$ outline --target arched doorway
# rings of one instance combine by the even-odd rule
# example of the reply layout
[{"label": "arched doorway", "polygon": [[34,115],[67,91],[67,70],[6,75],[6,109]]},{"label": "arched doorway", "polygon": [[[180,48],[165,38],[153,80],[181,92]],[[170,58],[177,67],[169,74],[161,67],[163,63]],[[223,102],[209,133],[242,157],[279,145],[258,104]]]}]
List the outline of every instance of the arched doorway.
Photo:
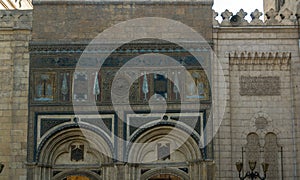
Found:
[{"label": "arched doorway", "polygon": [[69,176],[63,179],[64,180],[89,180],[91,179],[85,176]]},{"label": "arched doorway", "polygon": [[[165,125],[156,126],[146,130],[139,133],[139,135],[131,145],[128,149],[127,156],[129,162],[134,162],[136,166],[132,167],[129,171],[136,172],[142,172],[136,176],[137,178],[143,180],[189,180],[189,177],[200,177],[200,171],[193,171],[188,168],[192,167],[198,170],[202,160],[202,156],[199,145],[192,136],[185,131],[177,127]],[[200,163],[193,163],[198,162]]]},{"label": "arched doorway", "polygon": [[64,171],[54,176],[51,180],[100,180],[103,178],[97,174],[91,171],[87,170],[66,170],[68,171]]},{"label": "arched doorway", "polygon": [[151,180],[182,180],[182,178],[180,178],[180,177],[169,174],[161,174],[154,176],[148,179]]},{"label": "arched doorway", "polygon": [[186,173],[178,169],[174,168],[157,168],[148,171],[142,175],[139,179],[142,180],[190,180],[189,175]]},{"label": "arched doorway", "polygon": [[164,126],[157,126],[145,131],[141,132],[128,149],[127,154],[128,162],[141,163],[151,163],[158,162],[163,163],[168,162],[167,160],[174,162],[183,162],[199,160],[203,158],[198,143],[186,132],[176,127],[162,125]]},{"label": "arched doorway", "polygon": [[47,179],[58,180],[101,180],[102,163],[108,164],[113,162],[111,158],[113,152],[112,145],[101,136],[94,131],[88,129],[82,128],[72,128],[68,129],[63,129],[57,133],[53,134],[43,145],[40,152],[38,160],[40,164],[44,164],[48,166],[35,167],[40,172],[38,179],[49,180]]}]

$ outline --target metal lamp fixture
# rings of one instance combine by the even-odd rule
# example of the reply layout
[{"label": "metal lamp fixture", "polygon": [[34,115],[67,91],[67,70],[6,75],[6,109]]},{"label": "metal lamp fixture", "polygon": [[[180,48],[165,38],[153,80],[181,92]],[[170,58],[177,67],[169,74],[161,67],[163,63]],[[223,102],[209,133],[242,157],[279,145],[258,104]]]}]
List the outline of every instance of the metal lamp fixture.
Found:
[{"label": "metal lamp fixture", "polygon": [[4,165],[1,161],[0,163],[0,174],[2,172],[4,168]]},{"label": "metal lamp fixture", "polygon": [[265,180],[266,178],[266,173],[268,170],[269,164],[267,163],[263,163],[261,164],[262,166],[263,171],[264,175],[262,176],[256,171],[254,171],[254,170],[256,166],[256,161],[249,161],[249,167],[251,171],[247,171],[245,175],[246,176],[241,175],[241,172],[243,168],[243,163],[241,162],[236,162],[236,166],[237,170],[239,173],[239,179],[241,180],[245,180],[243,179],[249,178],[253,180],[253,179],[257,179],[257,178],[261,180]]}]

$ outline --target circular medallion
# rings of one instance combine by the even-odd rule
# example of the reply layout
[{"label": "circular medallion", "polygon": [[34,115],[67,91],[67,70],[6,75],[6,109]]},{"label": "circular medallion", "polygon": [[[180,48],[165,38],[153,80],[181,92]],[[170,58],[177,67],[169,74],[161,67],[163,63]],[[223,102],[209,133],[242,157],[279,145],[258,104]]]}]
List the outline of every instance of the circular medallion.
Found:
[{"label": "circular medallion", "polygon": [[268,123],[266,119],[262,117],[260,117],[256,119],[255,124],[256,128],[259,129],[265,129],[267,127]]},{"label": "circular medallion", "polygon": [[124,97],[124,96],[128,96],[128,93],[130,88],[130,84],[127,78],[119,76],[115,79],[114,80],[112,86],[112,91],[111,91],[114,95]]}]

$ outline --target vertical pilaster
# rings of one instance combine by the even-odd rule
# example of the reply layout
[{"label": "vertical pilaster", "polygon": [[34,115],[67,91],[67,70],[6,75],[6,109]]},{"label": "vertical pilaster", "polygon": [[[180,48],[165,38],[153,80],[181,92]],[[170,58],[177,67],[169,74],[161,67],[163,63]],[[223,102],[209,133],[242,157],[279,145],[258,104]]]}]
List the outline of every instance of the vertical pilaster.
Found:
[{"label": "vertical pilaster", "polygon": [[1,178],[6,179],[26,179],[26,166],[25,166],[27,151],[27,134],[28,112],[28,89],[29,67],[29,53],[28,46],[31,35],[31,22],[32,16],[31,11],[0,11],[0,55],[1,53],[0,62],[1,68],[0,72],[1,76],[0,85],[1,86],[0,91],[1,97],[0,112],[1,116],[0,123],[1,123],[0,130],[0,159],[5,165],[5,169],[0,175]]}]

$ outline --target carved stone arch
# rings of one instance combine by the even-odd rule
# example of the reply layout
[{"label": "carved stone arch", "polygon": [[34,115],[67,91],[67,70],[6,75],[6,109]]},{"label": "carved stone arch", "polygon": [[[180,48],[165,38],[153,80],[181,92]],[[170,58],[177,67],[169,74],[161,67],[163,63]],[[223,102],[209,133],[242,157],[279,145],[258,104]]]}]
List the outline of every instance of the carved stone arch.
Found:
[{"label": "carved stone arch", "polygon": [[[259,140],[259,136],[254,132],[252,132],[247,135],[247,144],[245,146],[246,160],[245,162],[253,161],[258,162],[260,162],[260,148],[261,148]],[[248,169],[250,168],[247,162],[244,164],[247,166],[247,170]],[[256,168],[258,168],[257,166]]]},{"label": "carved stone arch", "polygon": [[95,132],[87,129],[81,128],[72,128],[68,129],[64,129],[53,135],[44,143],[42,147],[39,155],[38,162],[40,164],[54,166],[58,157],[64,153],[70,152],[70,145],[73,143],[81,143],[86,146],[87,149],[91,155],[95,156],[95,157],[99,163],[107,163],[112,161],[110,157],[113,157],[113,150],[111,146],[105,139]]},{"label": "carved stone arch", "polygon": [[[248,125],[246,130],[245,128],[245,131],[243,131],[242,138],[246,140],[249,133],[254,132],[259,136],[260,144],[263,145],[264,145],[264,138],[267,133],[272,132],[279,136],[280,132],[279,129],[278,129],[273,126],[273,122],[272,118],[266,113],[261,111],[253,115],[250,121],[249,127]],[[246,143],[245,141],[244,144]]]},{"label": "carved stone arch", "polygon": [[63,180],[63,179],[68,177],[69,176],[83,176],[89,178],[91,180],[101,180],[102,178],[97,174],[91,171],[85,170],[80,170],[76,169],[74,170],[70,170],[62,172],[56,175],[51,179],[56,180]]},{"label": "carved stone arch", "polygon": [[137,139],[138,138],[147,131],[152,129],[156,127],[159,127],[168,126],[171,128],[175,127],[183,131],[184,131],[192,137],[197,143],[201,147],[203,146],[203,142],[201,141],[199,136],[194,132],[194,128],[193,130],[190,126],[183,124],[185,123],[180,123],[176,121],[165,121],[155,122],[156,121],[148,123],[146,125],[139,129],[135,132],[133,134],[130,140],[130,142],[135,142]]},{"label": "carved stone arch", "polygon": [[265,137],[264,154],[264,162],[268,163],[269,164],[268,177],[271,179],[275,179],[273,180],[279,179],[280,167],[280,147],[278,144],[278,138],[276,134],[272,132],[268,132]]},{"label": "carved stone arch", "polygon": [[158,126],[152,128],[145,131],[133,142],[131,144],[127,149],[127,156],[126,158],[128,162],[141,163],[147,161],[147,157],[151,157],[151,162],[156,161],[152,159],[158,160],[158,155],[155,148],[159,142],[170,142],[170,151],[171,157],[174,152],[175,154],[173,160],[181,162],[192,161],[198,160],[203,158],[198,144],[188,133],[176,127],[166,126]]},{"label": "carved stone arch", "polygon": [[182,180],[190,180],[189,175],[184,172],[178,169],[172,168],[161,168],[163,169],[156,168],[158,169],[153,169],[148,171],[142,175],[140,179],[143,180],[147,180],[152,177],[160,174],[168,174],[176,176],[182,178]]},{"label": "carved stone arch", "polygon": [[[113,146],[106,134],[102,131],[93,127],[88,125],[82,124],[80,126],[77,124],[67,124],[69,125],[62,126],[53,130],[44,138],[42,140],[37,147],[36,160],[39,161],[42,151],[46,144],[57,138],[54,138],[58,136],[62,136],[65,134],[62,132],[69,132],[72,128],[74,132],[75,131],[81,132],[80,136],[90,139],[98,138],[98,137],[104,140],[105,144],[107,144],[111,150],[112,153],[113,149]],[[92,132],[96,134],[93,136],[87,136],[86,137],[85,132]],[[97,142],[97,141],[98,140],[94,141]]]}]

